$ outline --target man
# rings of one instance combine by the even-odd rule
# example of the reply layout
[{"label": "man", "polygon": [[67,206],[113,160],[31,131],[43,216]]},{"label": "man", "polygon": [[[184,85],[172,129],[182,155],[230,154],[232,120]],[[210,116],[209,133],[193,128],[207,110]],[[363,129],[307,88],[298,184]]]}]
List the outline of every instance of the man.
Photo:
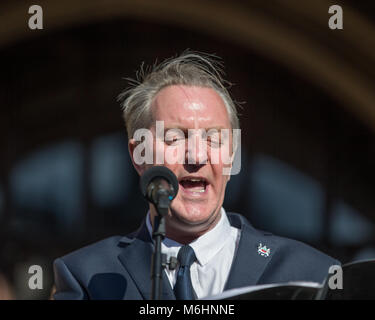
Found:
[{"label": "man", "polygon": [[[235,105],[224,85],[219,66],[210,56],[186,51],[180,56],[166,60],[146,73],[141,70],[137,84],[121,95],[129,142],[129,151],[135,168],[140,176],[152,165],[165,165],[176,175],[179,183],[179,191],[172,203],[166,219],[166,237],[162,244],[162,250],[168,257],[177,257],[179,262],[176,270],[164,269],[162,299],[195,299],[214,295],[229,289],[253,285],[294,281],[306,281],[323,282],[330,266],[339,262],[300,242],[279,237],[254,229],[246,219],[238,214],[226,212],[222,206],[227,182],[230,177],[230,168],[237,147],[232,130],[239,129],[239,122]],[[157,212],[152,204],[139,230],[125,237],[115,236],[84,248],[56,260],[54,265],[56,290],[54,299],[149,299],[151,295],[151,257],[153,252],[152,227]],[[152,150],[151,161],[145,161],[144,154]],[[140,137],[140,131],[144,138],[153,137],[147,145]],[[162,135],[158,131],[161,123],[163,127]]]}]

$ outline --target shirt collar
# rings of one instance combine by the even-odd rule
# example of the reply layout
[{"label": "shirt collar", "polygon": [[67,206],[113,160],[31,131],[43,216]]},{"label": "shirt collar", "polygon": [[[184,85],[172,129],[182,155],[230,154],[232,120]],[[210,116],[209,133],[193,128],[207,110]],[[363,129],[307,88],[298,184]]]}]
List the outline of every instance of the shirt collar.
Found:
[{"label": "shirt collar", "polygon": [[[220,212],[221,216],[219,221],[214,228],[210,230],[189,244],[194,250],[197,259],[200,265],[204,265],[208,263],[224,246],[229,238],[222,235],[229,235],[231,227],[227,216],[224,208],[222,207]],[[162,243],[162,251],[168,255],[166,256],[175,256],[176,258],[179,248],[183,245],[169,238],[165,238]],[[150,220],[150,213],[148,212],[146,219],[147,228],[152,238],[152,228]]]}]

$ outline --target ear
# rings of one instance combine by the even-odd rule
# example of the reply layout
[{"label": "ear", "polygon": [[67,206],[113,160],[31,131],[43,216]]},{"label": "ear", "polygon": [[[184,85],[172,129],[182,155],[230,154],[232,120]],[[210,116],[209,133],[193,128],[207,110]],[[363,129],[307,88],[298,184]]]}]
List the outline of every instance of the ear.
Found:
[{"label": "ear", "polygon": [[145,166],[145,164],[140,165],[135,162],[134,157],[134,150],[136,147],[138,143],[137,142],[135,139],[129,139],[128,144],[128,149],[129,153],[133,166],[139,175],[141,176],[146,169]]},{"label": "ear", "polygon": [[230,165],[228,162],[228,165],[223,168],[223,175],[227,176],[226,177],[226,182],[229,182],[232,174],[231,174],[233,166],[234,159],[235,155],[235,151],[234,153],[233,151],[230,157]]},{"label": "ear", "polygon": [[[232,173],[232,171],[234,164],[237,152],[239,153],[239,157],[241,157],[241,130],[239,129],[233,129],[232,134],[232,153],[230,159],[230,165],[227,171],[226,171],[228,175],[228,181],[230,180]],[[236,174],[240,171],[237,172],[233,174]],[[242,167],[239,167],[239,171],[240,169]],[[236,167],[235,172],[237,169]]]},{"label": "ear", "polygon": [[228,169],[229,173],[227,175],[227,182],[229,182],[231,177],[231,173],[232,167],[231,165]]},{"label": "ear", "polygon": [[231,172],[232,172],[233,164],[235,156],[235,152],[237,151],[233,151],[231,156],[230,169],[227,182],[229,182],[232,175]]}]

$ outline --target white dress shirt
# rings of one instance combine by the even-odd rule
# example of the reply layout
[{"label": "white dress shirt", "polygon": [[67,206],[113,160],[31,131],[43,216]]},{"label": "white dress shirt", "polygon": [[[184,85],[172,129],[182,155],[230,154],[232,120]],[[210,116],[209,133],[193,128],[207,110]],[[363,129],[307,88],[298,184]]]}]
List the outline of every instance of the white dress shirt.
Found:
[{"label": "white dress shirt", "polygon": [[[198,299],[223,292],[224,287],[226,283],[238,244],[240,234],[240,230],[230,225],[229,221],[224,208],[221,208],[221,218],[215,227],[189,244],[194,250],[197,259],[192,265],[190,269],[192,285]],[[183,245],[166,237],[162,243],[162,253],[166,254],[168,261],[171,256],[177,257],[178,251]],[[178,267],[174,270],[165,269],[172,288],[175,286]],[[152,227],[150,221],[150,215],[148,212],[146,223],[148,230],[152,237]]]}]

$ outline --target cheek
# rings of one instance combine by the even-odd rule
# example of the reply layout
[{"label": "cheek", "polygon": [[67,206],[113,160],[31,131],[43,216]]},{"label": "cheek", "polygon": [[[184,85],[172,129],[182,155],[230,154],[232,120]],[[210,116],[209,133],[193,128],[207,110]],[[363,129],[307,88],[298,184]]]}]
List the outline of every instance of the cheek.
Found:
[{"label": "cheek", "polygon": [[215,184],[214,188],[217,195],[222,194],[225,192],[226,185],[228,181],[228,177],[227,175],[223,175],[223,165],[216,165],[218,166],[214,166],[213,171],[215,175]]},{"label": "cheek", "polygon": [[175,145],[166,145],[165,148],[165,152],[164,154],[165,158],[165,162],[168,164],[182,164],[184,163],[185,155],[185,145],[182,143]]},{"label": "cheek", "polygon": [[223,168],[226,168],[231,166],[232,162],[232,149],[230,146],[226,147],[225,145],[219,148],[214,148],[210,147],[207,149],[208,151],[207,153],[210,160],[210,162],[213,166],[217,166],[220,167],[221,173],[223,173]]},{"label": "cheek", "polygon": [[164,142],[158,139],[154,139],[153,147],[154,155],[154,163],[157,164],[164,164],[164,154],[165,150],[164,146]]}]

